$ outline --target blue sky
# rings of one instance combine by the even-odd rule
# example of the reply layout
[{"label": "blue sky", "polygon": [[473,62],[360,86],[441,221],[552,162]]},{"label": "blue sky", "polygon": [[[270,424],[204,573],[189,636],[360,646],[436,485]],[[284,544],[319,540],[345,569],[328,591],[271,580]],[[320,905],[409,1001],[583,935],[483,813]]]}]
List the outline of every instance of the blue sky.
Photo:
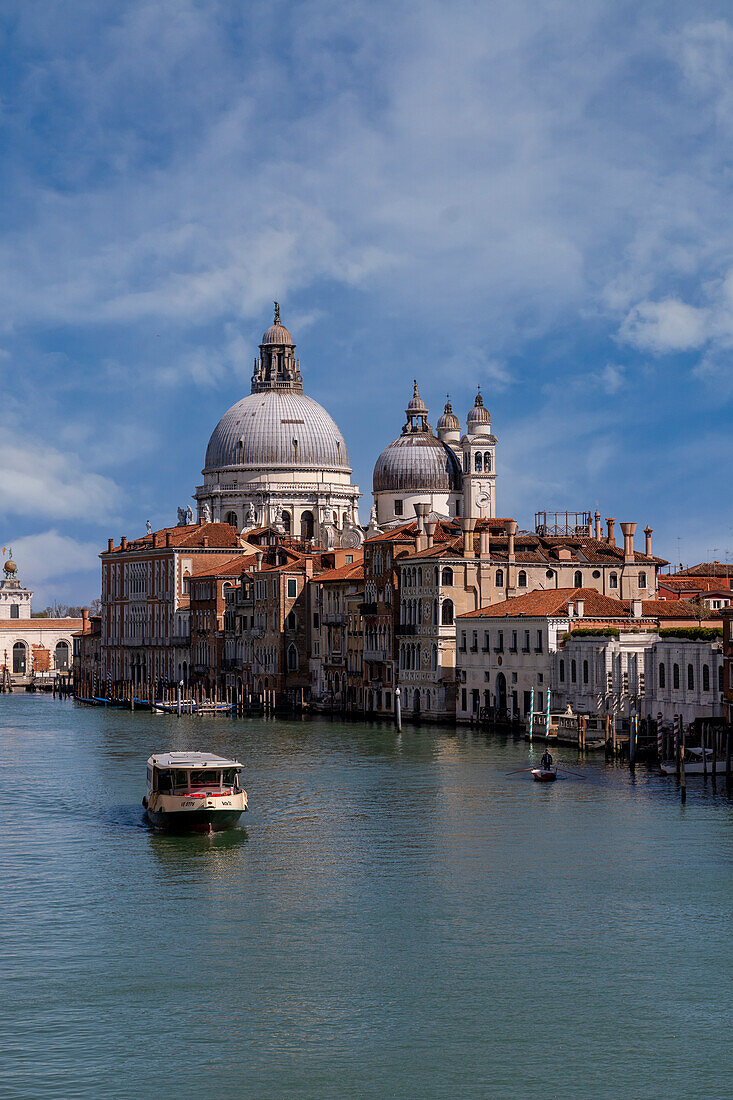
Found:
[{"label": "blue sky", "polygon": [[11,545],[36,600],[86,601],[99,593],[97,553],[107,539],[171,523],[198,483],[207,439],[222,413],[249,389],[252,359],[276,297],[298,344],[307,392],[328,407],[346,437],[367,517],[374,459],[399,432],[415,375],[436,421],[448,390],[462,420],[480,383],[498,438],[498,510],[530,528],[536,508],[588,508],[653,527],[655,552],[687,562],[733,553],[733,531],[725,473],[732,459],[733,236],[730,153],[733,124],[733,13],[726,3],[521,0],[472,3],[328,2],[235,4],[213,0],[10,2],[0,12],[0,544]]}]

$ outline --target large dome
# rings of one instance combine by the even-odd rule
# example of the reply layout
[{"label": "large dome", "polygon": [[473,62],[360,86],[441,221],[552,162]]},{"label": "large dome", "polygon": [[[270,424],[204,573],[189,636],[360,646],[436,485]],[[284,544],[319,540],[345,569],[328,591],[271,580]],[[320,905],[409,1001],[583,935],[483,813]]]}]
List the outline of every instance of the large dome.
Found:
[{"label": "large dome", "polygon": [[455,454],[431,434],[421,433],[403,434],[386,448],[379,457],[374,469],[373,482],[373,491],[459,491],[461,487],[461,469]]},{"label": "large dome", "polygon": [[207,448],[205,465],[206,469],[235,466],[255,466],[282,465],[292,467],[316,467],[349,470],[348,454],[344,439],[336,424],[323,407],[311,398],[299,392],[271,390],[248,395],[231,407],[219,422],[211,437]]}]

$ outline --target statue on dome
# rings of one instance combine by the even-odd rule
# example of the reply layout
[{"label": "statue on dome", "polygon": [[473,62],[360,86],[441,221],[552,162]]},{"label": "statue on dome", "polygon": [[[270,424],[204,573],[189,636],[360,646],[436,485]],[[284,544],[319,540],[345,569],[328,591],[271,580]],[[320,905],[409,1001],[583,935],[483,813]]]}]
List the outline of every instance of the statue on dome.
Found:
[{"label": "statue on dome", "polygon": [[274,324],[281,324],[280,315],[280,307],[278,302],[274,300]]},{"label": "statue on dome", "polygon": [[183,526],[187,525],[187,512],[185,508],[179,507],[177,509],[178,519],[177,526]]},{"label": "statue on dome", "polygon": [[146,534],[149,536],[153,534],[153,528],[150,520],[146,520]]},{"label": "statue on dome", "polygon": [[202,519],[204,523],[211,523],[212,521],[211,508],[209,502],[205,501],[202,505],[200,514]]},{"label": "statue on dome", "polygon": [[245,521],[244,525],[245,529],[251,529],[257,526],[257,517],[253,502],[250,502],[245,516]]},{"label": "statue on dome", "polygon": [[192,524],[194,521],[194,516],[193,511],[190,505],[186,507],[185,516],[185,524],[188,525]]},{"label": "statue on dome", "polygon": [[371,506],[369,517],[369,521],[366,534],[366,538],[371,538],[381,533],[381,528],[378,521],[377,507],[376,504]]},{"label": "statue on dome", "polygon": [[280,534],[285,534],[286,532],[283,520],[283,508],[279,502],[276,506],[272,526],[275,531]]}]

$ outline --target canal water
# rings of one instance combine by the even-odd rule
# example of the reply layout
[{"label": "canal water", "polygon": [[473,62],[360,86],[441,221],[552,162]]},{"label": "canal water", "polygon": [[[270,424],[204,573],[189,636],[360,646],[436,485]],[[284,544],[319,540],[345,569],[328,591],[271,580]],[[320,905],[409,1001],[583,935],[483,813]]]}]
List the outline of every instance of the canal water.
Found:
[{"label": "canal water", "polygon": [[[429,726],[402,729],[328,721],[202,720],[93,709],[36,695],[0,697],[0,780],[5,814],[2,828],[0,1094],[9,1098],[146,1100],[153,1097],[343,1098],[544,1097],[708,1097],[729,1095],[731,995],[730,915],[733,898],[733,801],[693,780],[683,808],[673,780],[561,752],[565,767],[580,773],[546,788],[532,783],[526,771],[528,749],[520,742]],[[153,750],[209,748],[241,758],[251,807],[241,827],[213,838],[160,836],[145,827],[141,809],[146,759]]]}]

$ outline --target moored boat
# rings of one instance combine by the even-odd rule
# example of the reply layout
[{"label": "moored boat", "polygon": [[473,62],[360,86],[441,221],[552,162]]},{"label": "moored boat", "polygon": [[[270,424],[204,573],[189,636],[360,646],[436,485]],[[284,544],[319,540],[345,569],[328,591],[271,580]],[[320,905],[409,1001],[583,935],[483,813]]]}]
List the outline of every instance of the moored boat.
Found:
[{"label": "moored boat", "polygon": [[557,778],[557,773],[556,769],[543,767],[539,767],[531,770],[534,781],[543,783],[554,782]]},{"label": "moored boat", "polygon": [[233,827],[248,807],[246,791],[239,785],[239,774],[243,766],[237,761],[202,751],[160,753],[150,756],[147,765],[147,787],[143,802],[148,820],[154,827],[173,831],[210,833]]},{"label": "moored boat", "polygon": [[[686,776],[702,776],[706,774],[711,775],[713,766],[713,752],[711,748],[705,748],[705,761],[703,761],[703,749],[699,747],[691,747],[686,747],[684,767]],[[660,763],[660,769],[666,775],[677,775],[677,765],[675,760],[665,760]],[[715,762],[717,775],[725,773],[725,760],[716,758]]]}]

